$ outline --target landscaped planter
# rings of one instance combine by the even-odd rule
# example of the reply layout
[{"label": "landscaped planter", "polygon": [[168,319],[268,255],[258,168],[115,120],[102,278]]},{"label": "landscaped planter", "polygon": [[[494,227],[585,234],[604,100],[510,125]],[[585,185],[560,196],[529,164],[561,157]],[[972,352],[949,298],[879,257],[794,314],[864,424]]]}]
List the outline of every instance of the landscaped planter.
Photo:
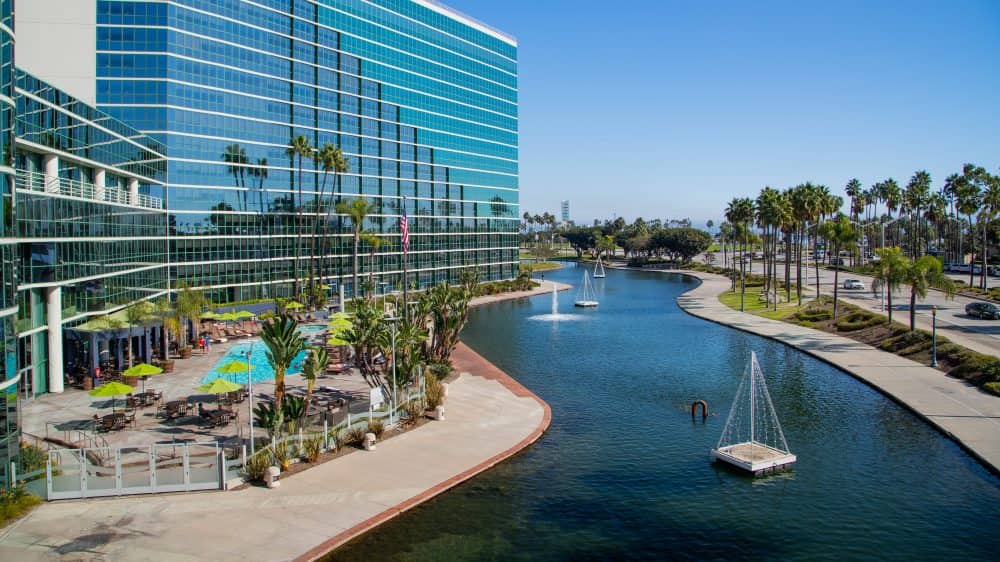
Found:
[{"label": "landscaped planter", "polygon": [[173,372],[174,368],[174,360],[165,360],[162,364],[162,368],[164,373],[169,373]]},{"label": "landscaped planter", "polygon": [[189,359],[192,355],[192,348],[188,347],[185,347],[180,350],[180,358],[183,359]]}]

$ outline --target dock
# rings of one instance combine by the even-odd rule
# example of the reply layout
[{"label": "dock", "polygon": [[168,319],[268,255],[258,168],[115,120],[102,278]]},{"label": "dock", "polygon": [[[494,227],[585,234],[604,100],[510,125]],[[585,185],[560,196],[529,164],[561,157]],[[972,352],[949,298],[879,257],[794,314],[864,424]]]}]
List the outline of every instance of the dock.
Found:
[{"label": "dock", "polygon": [[796,456],[792,454],[764,444],[752,441],[748,441],[718,448],[712,450],[713,460],[725,463],[756,475],[760,475],[778,471],[788,468],[796,462]]}]

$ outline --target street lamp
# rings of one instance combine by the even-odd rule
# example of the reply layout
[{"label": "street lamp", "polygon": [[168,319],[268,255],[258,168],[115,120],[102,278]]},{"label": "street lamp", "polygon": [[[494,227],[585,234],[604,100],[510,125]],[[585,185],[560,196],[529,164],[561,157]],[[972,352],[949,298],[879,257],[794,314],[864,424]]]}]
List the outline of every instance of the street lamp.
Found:
[{"label": "street lamp", "polygon": [[387,290],[387,286],[390,284],[386,281],[382,281],[377,284],[382,287],[383,307],[383,313],[387,313],[387,297],[388,295]]},{"label": "street lamp", "polygon": [[936,327],[937,307],[935,304],[932,308],[932,355],[931,362],[930,366],[935,368],[938,366],[936,348]]},{"label": "street lamp", "polygon": [[254,425],[253,408],[252,375],[252,365],[251,360],[253,345],[251,342],[248,349],[245,354],[247,363],[248,383],[249,411],[250,443],[251,457],[253,457],[255,453]]}]

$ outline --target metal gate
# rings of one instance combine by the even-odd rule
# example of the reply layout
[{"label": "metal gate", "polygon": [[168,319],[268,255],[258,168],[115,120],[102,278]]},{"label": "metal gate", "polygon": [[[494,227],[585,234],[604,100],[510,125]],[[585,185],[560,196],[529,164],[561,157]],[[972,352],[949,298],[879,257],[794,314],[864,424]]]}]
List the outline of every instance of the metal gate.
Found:
[{"label": "metal gate", "polygon": [[217,443],[179,443],[134,447],[50,450],[46,470],[47,496],[49,500],[219,489],[224,489],[226,467],[224,453]]}]

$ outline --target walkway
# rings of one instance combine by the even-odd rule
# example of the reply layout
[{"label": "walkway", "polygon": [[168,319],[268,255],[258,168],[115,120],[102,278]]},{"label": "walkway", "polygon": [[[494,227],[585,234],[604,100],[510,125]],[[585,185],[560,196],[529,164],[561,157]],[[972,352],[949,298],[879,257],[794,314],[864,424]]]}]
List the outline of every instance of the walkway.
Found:
[{"label": "walkway", "polygon": [[551,416],[547,404],[462,344],[453,357],[461,375],[450,385],[446,421],[433,422],[379,444],[374,452],[359,451],[285,479],[277,490],[254,487],[238,491],[199,493],[46,503],[0,534],[0,559],[21,561],[62,559],[115,560],[266,560],[313,559],[348,540],[491,467],[537,440],[548,426]]},{"label": "walkway", "polygon": [[844,337],[734,310],[721,303],[717,297],[729,289],[730,281],[721,276],[696,272],[677,271],[703,280],[698,287],[677,298],[682,309],[695,316],[783,342],[840,368],[876,388],[922,417],[957,442],[994,471],[1000,473],[1000,398],[985,393],[957,379],[947,377],[940,371]]}]

